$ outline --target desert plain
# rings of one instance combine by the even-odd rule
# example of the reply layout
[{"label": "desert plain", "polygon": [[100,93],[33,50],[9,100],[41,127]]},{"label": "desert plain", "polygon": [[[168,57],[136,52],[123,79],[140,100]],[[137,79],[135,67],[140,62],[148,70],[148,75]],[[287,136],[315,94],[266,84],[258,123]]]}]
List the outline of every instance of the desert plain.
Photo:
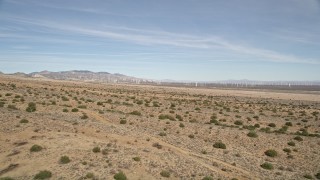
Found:
[{"label": "desert plain", "polygon": [[80,179],[130,179],[134,180],[167,179],[201,179],[205,180],[216,179],[320,179],[320,92],[312,91],[248,90],[244,89],[196,88],[117,84],[108,84],[26,78],[0,75],[0,179]]}]

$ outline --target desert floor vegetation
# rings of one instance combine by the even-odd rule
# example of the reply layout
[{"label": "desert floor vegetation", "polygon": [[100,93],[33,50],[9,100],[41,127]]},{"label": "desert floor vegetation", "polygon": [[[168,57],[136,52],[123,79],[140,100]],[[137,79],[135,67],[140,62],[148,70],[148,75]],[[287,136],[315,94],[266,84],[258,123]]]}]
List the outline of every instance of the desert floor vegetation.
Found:
[{"label": "desert floor vegetation", "polygon": [[320,114],[320,92],[313,92],[270,90],[259,91],[249,90],[186,88],[142,85],[106,84],[8,77],[0,74],[0,179],[118,179],[250,179],[320,179]]}]

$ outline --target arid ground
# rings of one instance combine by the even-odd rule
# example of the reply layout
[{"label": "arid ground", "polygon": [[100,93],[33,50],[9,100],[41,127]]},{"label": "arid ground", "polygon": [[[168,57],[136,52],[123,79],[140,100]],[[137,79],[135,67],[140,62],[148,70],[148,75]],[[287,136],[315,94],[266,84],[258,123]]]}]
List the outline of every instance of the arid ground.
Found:
[{"label": "arid ground", "polygon": [[139,179],[143,180],[158,179],[314,179],[320,178],[320,92],[287,91],[181,88],[134,85],[104,84],[24,78],[0,75],[0,179],[39,179],[49,177],[53,179],[126,179]]}]

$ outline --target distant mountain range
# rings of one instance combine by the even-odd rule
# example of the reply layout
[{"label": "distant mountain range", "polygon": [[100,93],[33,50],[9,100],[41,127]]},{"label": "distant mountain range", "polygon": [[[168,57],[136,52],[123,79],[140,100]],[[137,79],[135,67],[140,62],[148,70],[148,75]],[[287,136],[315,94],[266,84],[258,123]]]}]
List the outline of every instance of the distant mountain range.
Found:
[{"label": "distant mountain range", "polygon": [[28,74],[19,72],[11,74],[12,75],[23,77],[39,78],[43,78],[59,80],[73,80],[77,81],[94,82],[116,83],[130,83],[135,84],[152,82],[154,81],[150,80],[139,78],[128,76],[122,74],[118,74],[118,73],[113,74],[106,72],[93,72],[85,70],[71,70],[73,71],[69,71],[53,72],[49,71],[33,72]]},{"label": "distant mountain range", "polygon": [[290,89],[292,87],[302,86],[305,87],[316,86],[320,88],[320,81],[256,81],[244,79],[245,80],[235,80],[213,81],[179,81],[167,79],[168,80],[154,80],[148,79],[138,78],[117,73],[114,74],[106,72],[93,72],[85,70],[70,70],[72,71],[67,71],[53,72],[49,71],[33,72],[28,74],[20,72],[14,73],[9,75],[24,77],[37,78],[43,78],[59,80],[68,80],[90,82],[113,83],[141,84],[161,85],[176,86],[203,87],[223,87],[250,88],[259,87],[263,88],[274,87],[279,87],[283,90],[283,87]]}]

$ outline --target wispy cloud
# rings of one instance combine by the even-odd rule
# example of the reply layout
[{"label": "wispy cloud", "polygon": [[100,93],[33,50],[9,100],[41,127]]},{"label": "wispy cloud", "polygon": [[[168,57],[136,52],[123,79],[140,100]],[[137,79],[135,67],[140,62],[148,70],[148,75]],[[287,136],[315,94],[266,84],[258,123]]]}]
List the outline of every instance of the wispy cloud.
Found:
[{"label": "wispy cloud", "polygon": [[288,41],[292,43],[305,44],[316,45],[320,45],[320,32],[312,32],[305,30],[306,31],[300,30],[294,30],[289,28],[283,29],[285,28],[275,28],[274,31],[270,32],[260,32],[263,34],[269,36],[267,37],[275,38]]},{"label": "wispy cloud", "polygon": [[72,25],[66,22],[57,22],[44,20],[30,19],[20,17],[6,16],[6,18],[16,22],[35,26],[52,30],[52,32],[64,34],[77,34],[83,36],[106,39],[110,39],[145,45],[163,45],[180,47],[185,48],[193,48],[213,50],[225,50],[242,54],[249,55],[259,60],[276,62],[295,63],[320,64],[319,59],[308,59],[281,53],[266,49],[257,48],[226,40],[218,36],[203,36],[183,34],[174,33],[163,31],[146,30],[133,28],[112,26],[96,27],[87,27],[76,25]]}]

